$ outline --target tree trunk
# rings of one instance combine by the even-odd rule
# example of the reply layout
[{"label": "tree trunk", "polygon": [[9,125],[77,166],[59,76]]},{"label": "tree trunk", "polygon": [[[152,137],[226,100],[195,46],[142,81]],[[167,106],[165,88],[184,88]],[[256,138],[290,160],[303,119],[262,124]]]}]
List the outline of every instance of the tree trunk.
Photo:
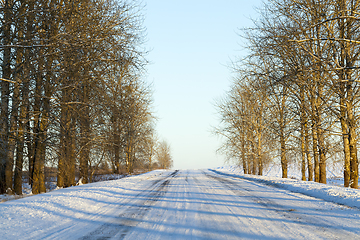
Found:
[{"label": "tree trunk", "polygon": [[[353,109],[353,107],[349,100],[347,106],[347,113],[349,120],[349,135],[350,155],[350,187],[358,189],[358,166],[357,149],[357,145],[356,126],[354,118]],[[348,89],[348,94],[352,95]]]},{"label": "tree trunk", "polygon": [[247,163],[246,155],[245,150],[246,152],[245,145],[245,141],[243,136],[243,139],[239,140],[241,141],[241,159],[243,167],[244,174],[247,174],[248,173],[248,169],[249,165],[248,167]]},{"label": "tree trunk", "polygon": [[314,181],[313,173],[314,173],[313,165],[311,156],[309,146],[310,142],[309,137],[309,131],[307,123],[307,121],[304,126],[305,132],[305,149],[307,161],[308,169],[308,181]]},{"label": "tree trunk", "polygon": [[69,151],[70,143],[70,139],[71,137],[69,132],[70,130],[70,123],[71,119],[69,106],[66,103],[70,101],[69,99],[71,94],[68,87],[64,86],[63,89],[61,103],[62,101],[60,116],[60,147],[58,163],[57,184],[58,187],[66,187],[67,175],[69,174],[67,165],[70,157]]},{"label": "tree trunk", "polygon": [[26,113],[26,119],[28,119],[25,125],[26,128],[25,133],[26,131],[26,146],[28,150],[27,149],[28,167],[29,170],[28,175],[29,179],[29,183],[32,187],[33,183],[34,164],[35,148],[35,138],[32,133],[33,128],[31,127],[30,120],[30,104],[28,104],[26,108],[27,108]]},{"label": "tree trunk", "polygon": [[[341,124],[342,136],[344,152],[344,186],[349,188],[350,182],[350,151],[349,132],[348,121],[347,117],[346,90],[346,84],[345,79],[351,79],[351,76],[347,76],[346,69],[341,69],[338,74],[340,82],[335,83],[339,86],[338,89],[340,108],[340,112],[339,119]],[[338,19],[339,35],[340,39],[345,39],[345,23],[346,9],[347,7],[344,0],[338,1],[339,13],[342,17]],[[348,58],[347,53],[347,47],[345,42],[340,42],[340,52],[339,63],[341,67],[346,67],[345,65],[348,63],[347,58]]]},{"label": "tree trunk", "polygon": [[281,160],[282,174],[282,178],[287,178],[288,176],[288,165],[286,157],[286,149],[284,136],[281,134],[280,138],[281,152]]},{"label": "tree trunk", "polygon": [[[33,59],[33,54],[31,49],[28,47],[24,49],[25,52],[23,70],[23,85],[22,94],[23,106],[25,109],[25,116],[22,120],[24,121],[24,132],[25,142],[27,150],[28,166],[28,182],[31,186],[33,185],[34,155],[34,137],[32,134],[32,128],[30,123],[32,118],[30,114],[32,111],[30,102],[29,98],[30,84],[31,73],[35,74],[34,66],[30,63]],[[26,24],[25,41],[24,45],[29,46],[32,44],[32,40],[34,29],[34,24],[33,24],[35,16],[34,6],[35,2],[31,0],[28,4],[26,17],[25,24]]]},{"label": "tree trunk", "polygon": [[22,193],[22,175],[23,163],[24,153],[23,155],[24,147],[24,122],[23,124],[25,112],[23,105],[21,108],[19,126],[18,135],[17,139],[18,139],[16,151],[15,171],[14,174],[14,190],[17,195],[21,195]]},{"label": "tree trunk", "polygon": [[325,148],[323,131],[320,127],[318,128],[317,129],[318,134],[319,156],[319,182],[322,183],[326,184],[327,181],[326,176],[326,163]]},{"label": "tree trunk", "polygon": [[[21,195],[22,193],[22,159],[23,153],[22,155],[23,148],[18,144],[21,144],[19,140],[22,138],[23,132],[20,125],[22,125],[21,121],[19,121],[19,115],[18,117],[19,112],[20,102],[20,85],[21,81],[17,75],[15,76],[16,82],[14,87],[12,112],[11,123],[11,129],[13,138],[10,142],[12,154],[11,158],[14,158],[15,147],[16,149],[16,159],[15,163],[14,182],[14,190],[16,194]],[[17,63],[21,59],[21,55],[17,54]]]},{"label": "tree trunk", "polygon": [[88,94],[89,94],[86,84],[85,82],[82,91],[82,101],[85,105],[82,109],[80,117],[80,128],[81,134],[80,149],[80,174],[79,178],[82,179],[82,183],[84,183],[84,184],[89,182],[89,178],[88,173],[89,169],[88,165],[90,160],[90,118],[89,105],[88,107],[89,102],[89,98]]},{"label": "tree trunk", "polygon": [[357,154],[356,137],[352,136],[355,135],[356,135],[355,129],[350,129],[350,157],[351,155],[350,162],[350,187],[353,188],[357,189],[358,187],[358,161]]},{"label": "tree trunk", "polygon": [[346,117],[345,102],[342,97],[341,99],[340,97],[340,120],[342,132],[342,136],[344,153],[344,187],[349,187],[350,185],[350,158],[351,160],[350,153],[349,132],[348,125],[346,121]]},{"label": "tree trunk", "polygon": [[305,158],[306,154],[305,147],[305,133],[304,124],[301,124],[301,169],[302,181],[306,181],[306,162]]},{"label": "tree trunk", "polygon": [[279,109],[279,124],[280,144],[281,160],[282,174],[282,178],[287,178],[288,176],[288,162],[286,156],[286,147],[285,124],[285,119],[284,112],[286,107],[285,104],[285,96],[284,92],[282,92],[281,103],[281,105]]},{"label": "tree trunk", "polygon": [[[286,143],[284,130],[285,130],[284,118],[284,114],[283,110],[285,106],[282,105],[284,105],[283,102],[280,110],[279,113],[279,124],[280,144],[281,162],[282,174],[282,178],[287,178],[288,176],[288,162],[286,156]],[[283,99],[284,101],[284,96]]]},{"label": "tree trunk", "polygon": [[44,82],[43,79],[44,63],[40,60],[38,63],[38,72],[36,80],[35,94],[34,109],[34,136],[35,140],[34,142],[33,173],[33,177],[32,194],[38,194],[46,191],[45,186],[44,168],[45,166],[44,158],[45,154],[44,140],[44,134],[42,128],[42,117],[46,117],[42,113],[41,108],[43,104],[43,97],[42,99],[43,91],[43,86]]},{"label": "tree trunk", "polygon": [[13,0],[5,0],[3,12],[2,39],[2,45],[4,45],[2,52],[2,78],[5,80],[1,80],[1,116],[0,120],[1,128],[1,136],[0,143],[1,141],[0,158],[0,193],[5,193],[7,189],[12,187],[12,172],[10,168],[12,160],[8,158],[9,144],[8,146],[9,136],[9,101],[10,93],[9,82],[6,80],[10,80],[11,76],[11,34],[10,27],[12,20],[12,14]]},{"label": "tree trunk", "polygon": [[127,170],[128,174],[132,174],[133,172],[132,154],[132,146],[131,139],[129,139],[128,142],[126,154],[126,160]]},{"label": "tree trunk", "polygon": [[308,149],[307,146],[306,140],[307,128],[306,130],[307,119],[305,109],[305,97],[304,88],[302,85],[300,88],[300,120],[301,134],[300,138],[301,142],[301,168],[302,180],[305,181],[306,181],[306,157]]},{"label": "tree trunk", "polygon": [[257,158],[255,156],[254,144],[252,142],[251,144],[251,148],[252,152],[251,150],[252,162],[251,160],[252,164],[252,174],[254,175],[256,174],[257,166],[258,165],[257,162]]},{"label": "tree trunk", "polygon": [[317,114],[314,93],[312,93],[311,100],[312,121],[312,128],[311,126],[313,145],[313,152],[314,166],[314,170],[315,182],[319,182],[319,160],[318,141],[318,130],[317,132],[318,127]]},{"label": "tree trunk", "polygon": [[[27,78],[25,74],[26,62],[27,61],[24,57],[25,50],[20,47],[16,49],[16,68],[14,76],[15,81],[16,81],[14,89],[14,106],[16,106],[16,109],[13,106],[13,111],[16,111],[15,120],[17,124],[16,141],[16,153],[14,175],[14,192],[18,195],[22,195],[22,175],[24,156],[24,130],[25,126],[24,123],[26,115],[26,106],[25,104],[28,98],[27,94],[28,92],[28,85],[25,90],[25,83],[29,80],[23,80]],[[21,5],[19,8],[19,14],[18,21],[16,25],[18,39],[24,39],[25,18],[24,13],[27,11],[25,2],[21,1]]]},{"label": "tree trunk", "polygon": [[120,136],[119,125],[118,112],[117,110],[113,110],[112,122],[113,128],[113,134],[112,132],[113,138],[113,145],[114,157],[113,164],[115,169],[115,173],[120,174]]},{"label": "tree trunk", "polygon": [[262,175],[263,173],[263,161],[262,157],[263,159],[262,152],[262,138],[261,129],[259,129],[258,138],[257,150],[258,166],[258,175]]}]

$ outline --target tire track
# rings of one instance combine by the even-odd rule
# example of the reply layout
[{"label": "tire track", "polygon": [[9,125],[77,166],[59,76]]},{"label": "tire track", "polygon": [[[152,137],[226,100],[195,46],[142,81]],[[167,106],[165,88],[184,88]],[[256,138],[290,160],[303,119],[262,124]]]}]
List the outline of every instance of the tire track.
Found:
[{"label": "tire track", "polygon": [[272,210],[276,212],[292,222],[300,224],[300,226],[304,226],[307,228],[313,228],[317,232],[322,232],[324,237],[327,239],[353,239],[354,235],[352,233],[340,228],[335,227],[330,223],[323,220],[317,217],[304,215],[296,210],[279,204],[265,197],[257,196],[255,191],[249,188],[243,186],[239,183],[237,183],[228,179],[203,172],[204,175],[220,182],[237,195],[241,197],[246,197],[256,203],[261,205],[267,209]]},{"label": "tire track", "polygon": [[[172,178],[176,177],[178,170],[176,170],[164,178],[154,181],[150,190],[145,190],[141,193],[132,198],[137,202],[128,207],[128,209],[110,222],[107,222],[85,236],[80,238],[82,240],[92,240],[109,239],[113,238],[118,239],[124,239],[128,232],[134,227],[140,223],[142,219],[151,208],[167,191]],[[140,198],[142,200],[135,200]]]}]

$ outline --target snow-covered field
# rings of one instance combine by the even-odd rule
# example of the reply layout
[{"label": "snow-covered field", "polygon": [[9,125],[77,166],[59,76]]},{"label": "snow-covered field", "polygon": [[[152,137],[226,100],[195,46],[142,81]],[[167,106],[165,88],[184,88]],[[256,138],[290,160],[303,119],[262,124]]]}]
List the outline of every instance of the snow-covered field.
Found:
[{"label": "snow-covered field", "polygon": [[282,179],[274,177],[259,177],[244,175],[235,168],[221,168],[212,170],[154,171],[149,173],[117,180],[89,184],[63,189],[0,204],[0,239],[174,239],[360,239],[360,207],[358,190],[288,179]]}]

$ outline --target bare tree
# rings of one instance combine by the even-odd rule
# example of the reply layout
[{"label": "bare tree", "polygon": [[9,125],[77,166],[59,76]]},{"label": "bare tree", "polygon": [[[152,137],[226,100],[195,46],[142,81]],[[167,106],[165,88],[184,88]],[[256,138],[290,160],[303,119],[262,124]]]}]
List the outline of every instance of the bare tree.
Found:
[{"label": "bare tree", "polygon": [[160,168],[165,169],[170,169],[173,165],[173,160],[170,151],[170,145],[165,141],[161,141],[158,146],[156,153],[156,157],[157,161],[159,164]]},{"label": "bare tree", "polygon": [[[94,157],[109,162],[111,157],[107,150],[113,145],[119,146],[118,154],[126,153],[126,147],[130,148],[128,156],[133,161],[146,161],[137,155],[142,147],[141,139],[145,139],[148,126],[153,124],[154,119],[151,113],[151,86],[142,80],[147,62],[144,57],[146,53],[142,46],[144,39],[144,30],[142,23],[141,4],[136,1],[82,1],[74,0],[62,2],[56,1],[3,1],[0,8],[1,28],[0,58],[1,64],[1,101],[0,168],[0,192],[4,193],[8,189],[14,189],[17,194],[21,194],[23,163],[28,162],[29,181],[34,194],[45,192],[45,166],[54,166],[58,168],[58,187],[66,187],[74,185],[78,167],[80,177],[84,183],[88,182]],[[119,138],[115,140],[109,126],[117,125]],[[112,123],[112,116],[116,116],[116,124]],[[121,99],[115,98],[117,94],[122,95]],[[121,155],[116,161],[120,163]],[[129,165],[130,173],[133,165]]]},{"label": "bare tree", "polygon": [[[359,93],[358,75],[359,49],[358,19],[359,2],[351,0],[338,0],[304,1],[272,0],[264,4],[260,12],[261,17],[258,21],[254,21],[254,27],[246,29],[243,36],[248,40],[249,57],[245,65],[247,71],[237,72],[244,78],[258,79],[252,83],[262,83],[268,90],[266,95],[271,111],[265,111],[264,120],[272,116],[273,124],[264,123],[278,135],[284,176],[286,177],[286,155],[289,151],[284,140],[290,137],[301,144],[294,144],[293,148],[301,148],[296,152],[301,152],[301,164],[302,180],[306,178],[306,165],[308,169],[308,180],[314,180],[326,184],[326,170],[327,160],[332,158],[331,153],[337,152],[339,139],[338,135],[342,135],[342,140],[344,156],[344,185],[357,188],[358,180],[357,137]],[[228,142],[231,146],[241,145],[241,141],[237,139],[235,134],[224,134],[232,140]],[[291,136],[283,133],[283,126],[291,126],[294,130]],[[259,87],[250,89],[251,94],[256,95]],[[284,112],[290,113],[291,118],[284,118]],[[232,118],[244,118],[240,114]],[[222,133],[227,132],[230,128],[224,128]],[[224,108],[219,112],[224,116]]]}]

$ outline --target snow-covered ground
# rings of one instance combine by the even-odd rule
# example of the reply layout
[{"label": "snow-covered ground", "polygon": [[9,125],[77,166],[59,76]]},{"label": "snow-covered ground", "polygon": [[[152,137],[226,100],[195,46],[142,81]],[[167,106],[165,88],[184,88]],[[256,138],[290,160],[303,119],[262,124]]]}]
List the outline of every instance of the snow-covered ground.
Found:
[{"label": "snow-covered ground", "polygon": [[322,184],[310,181],[303,181],[296,179],[285,179],[278,177],[268,176],[243,175],[242,170],[236,167],[221,167],[214,170],[215,172],[229,176],[233,176],[239,178],[262,183],[268,185],[289,190],[293,192],[301,193],[310,196],[348,206],[360,209],[360,190],[356,189],[346,188],[340,186],[343,184],[343,179],[335,180],[332,181],[328,179],[329,184]]},{"label": "snow-covered ground", "polygon": [[[33,195],[32,192],[31,185],[28,183],[26,178],[23,179],[22,190],[23,194],[21,195],[7,194],[0,194],[0,203],[2,202],[19,199],[21,198],[28,197]],[[94,175],[92,179],[93,182],[105,181],[112,180],[120,179],[126,177],[127,177],[127,175],[119,174],[103,174],[101,175]],[[55,181],[50,181],[45,183],[46,188],[46,192],[50,192],[59,188],[56,186],[56,179],[52,179],[55,180]],[[77,185],[81,184],[82,183],[78,181]]]},{"label": "snow-covered ground", "polygon": [[77,227],[81,231],[74,235],[68,235],[69,239],[75,239],[83,235],[83,233],[92,229],[94,224],[111,219],[117,212],[113,207],[129,202],[134,196],[139,189],[146,189],[151,187],[151,181],[145,181],[151,178],[155,178],[160,175],[165,171],[158,170],[150,173],[123,179],[87,184],[53,191],[43,194],[35,195],[13,201],[4,202],[0,204],[0,239],[51,239],[63,231],[78,232]]},{"label": "snow-covered ground", "polygon": [[288,179],[267,176],[263,177],[244,175],[236,168],[221,168],[210,170],[157,171],[117,180],[89,184],[63,189],[0,204],[0,239],[174,239],[360,239],[360,207],[358,190]]}]

